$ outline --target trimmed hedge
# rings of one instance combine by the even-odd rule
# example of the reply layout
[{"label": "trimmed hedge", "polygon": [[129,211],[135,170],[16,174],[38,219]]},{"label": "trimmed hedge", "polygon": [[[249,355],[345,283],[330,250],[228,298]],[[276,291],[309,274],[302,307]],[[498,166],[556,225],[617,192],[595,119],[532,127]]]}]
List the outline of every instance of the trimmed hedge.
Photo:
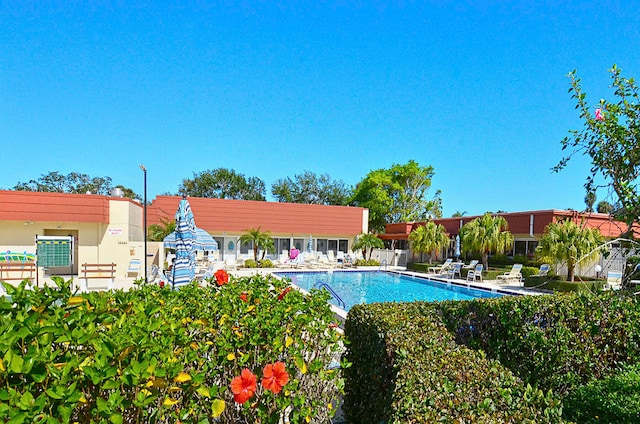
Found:
[{"label": "trimmed hedge", "polygon": [[556,292],[598,292],[603,289],[605,282],[601,280],[597,281],[574,281],[576,282],[565,281],[564,276],[547,276],[541,277],[531,276],[525,278],[524,287],[534,288],[542,290],[548,290]]},{"label": "trimmed hedge", "polygon": [[621,372],[601,381],[595,381],[585,386],[581,386],[567,396],[564,401],[567,418],[582,424],[601,423],[633,424],[640,422],[640,365],[627,367]]},{"label": "trimmed hedge", "polygon": [[[351,309],[345,325],[345,334],[349,342],[346,358],[353,365],[344,371],[346,380],[344,411],[349,423],[480,422],[562,422],[562,399],[588,383],[615,375],[627,364],[640,364],[640,301],[636,295],[624,292],[596,294],[575,294],[511,297],[470,301],[450,301],[430,304],[422,302],[390,304],[358,305]],[[581,406],[568,401],[565,416],[571,419]],[[634,406],[628,406],[631,413],[638,413]]]},{"label": "trimmed hedge", "polygon": [[[251,422],[275,423],[281,420],[296,422],[327,422],[334,413],[334,404],[343,384],[340,372],[328,367],[341,348],[341,336],[334,329],[335,317],[327,303],[328,294],[315,290],[309,297],[289,288],[287,282],[271,277],[224,278],[221,274],[217,284],[201,287],[194,283],[175,291],[146,284],[135,290],[75,294],[70,292],[70,283],[56,277],[58,288],[26,289],[24,281],[18,288],[4,284],[11,299],[0,296],[0,421],[11,423],[61,423],[65,422],[126,423],[226,423]],[[229,383],[243,374],[255,378],[252,391],[250,379],[245,379],[242,387],[247,387],[247,399],[236,398]],[[279,378],[277,384],[260,379],[277,363],[282,363],[289,382]]]},{"label": "trimmed hedge", "polygon": [[585,293],[541,296],[506,297],[479,302],[444,302],[438,305],[448,329],[455,335],[457,342],[486,353],[487,357],[498,360],[527,383],[545,390],[552,390],[561,395],[592,380],[607,377],[618,371],[623,364],[640,362],[640,305],[638,297],[632,294],[606,292],[595,295]]},{"label": "trimmed hedge", "polygon": [[482,352],[470,349],[458,343],[441,322],[436,305],[423,302],[412,303],[357,305],[350,310],[345,326],[345,334],[349,342],[346,357],[351,366],[345,370],[345,401],[343,408],[348,423],[398,423],[467,422],[498,423],[546,422],[561,422],[560,401],[549,392],[545,393],[526,385],[511,372],[495,360],[487,359]]}]

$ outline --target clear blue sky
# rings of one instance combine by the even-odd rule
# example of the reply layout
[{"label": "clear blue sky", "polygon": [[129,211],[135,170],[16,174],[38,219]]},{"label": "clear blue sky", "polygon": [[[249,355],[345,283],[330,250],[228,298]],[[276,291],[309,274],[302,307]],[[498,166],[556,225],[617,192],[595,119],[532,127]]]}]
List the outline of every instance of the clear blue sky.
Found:
[{"label": "clear blue sky", "polygon": [[431,193],[441,189],[445,217],[462,210],[471,215],[496,210],[514,211],[557,208],[584,209],[584,180],[590,167],[587,159],[573,160],[565,171],[554,175],[550,170],[562,156],[560,141],[572,130],[582,127],[569,94],[567,73],[576,68],[592,103],[611,96],[609,69],[615,62],[626,76],[640,77],[640,6],[635,2],[502,1],[362,2],[339,1],[315,2],[202,1],[169,4],[162,2],[0,2],[0,187],[7,189],[53,171],[104,176],[141,194],[143,190],[142,162],[148,168],[148,198],[164,192],[176,192],[182,180],[208,169],[224,167],[265,180],[268,192],[275,180],[308,171],[331,176],[353,186],[370,171],[413,159],[436,170]]}]

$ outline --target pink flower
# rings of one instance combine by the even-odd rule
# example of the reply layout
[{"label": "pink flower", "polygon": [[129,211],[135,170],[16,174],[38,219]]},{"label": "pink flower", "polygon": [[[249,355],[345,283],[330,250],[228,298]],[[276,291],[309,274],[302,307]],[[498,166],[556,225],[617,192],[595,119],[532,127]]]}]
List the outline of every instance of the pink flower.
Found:
[{"label": "pink flower", "polygon": [[602,109],[598,108],[595,112],[595,117],[596,121],[604,121],[604,115],[602,111]]}]

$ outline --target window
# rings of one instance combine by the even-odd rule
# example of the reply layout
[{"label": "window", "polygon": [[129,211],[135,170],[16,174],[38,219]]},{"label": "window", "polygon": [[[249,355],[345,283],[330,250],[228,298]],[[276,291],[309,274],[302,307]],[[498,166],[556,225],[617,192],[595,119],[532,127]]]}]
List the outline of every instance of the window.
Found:
[{"label": "window", "polygon": [[343,239],[338,241],[338,247],[339,251],[341,251],[345,253],[348,253],[349,249],[348,247],[349,241]]},{"label": "window", "polygon": [[251,249],[252,252],[253,246],[253,242],[249,241],[251,242],[243,243],[241,244],[240,249],[240,253],[243,254],[248,254]]},{"label": "window", "polygon": [[333,251],[335,255],[336,252],[337,254],[338,246],[338,240],[328,240],[328,245],[327,249]]},{"label": "window", "polygon": [[317,239],[316,244],[316,251],[321,252],[325,254],[327,253],[327,239]]}]

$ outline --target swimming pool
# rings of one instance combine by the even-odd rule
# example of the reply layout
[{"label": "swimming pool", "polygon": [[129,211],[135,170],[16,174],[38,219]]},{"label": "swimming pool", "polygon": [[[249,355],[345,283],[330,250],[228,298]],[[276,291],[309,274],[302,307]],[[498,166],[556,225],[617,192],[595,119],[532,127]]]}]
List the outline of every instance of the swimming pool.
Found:
[{"label": "swimming pool", "polygon": [[[340,297],[345,303],[347,312],[354,304],[379,302],[430,301],[453,300],[470,300],[480,298],[490,298],[501,297],[503,294],[442,283],[422,278],[386,272],[366,271],[334,271],[332,272],[291,272],[275,273],[277,275],[291,279],[294,284],[308,291],[318,282],[327,283]],[[330,302],[337,306],[338,302],[332,298]]]}]

